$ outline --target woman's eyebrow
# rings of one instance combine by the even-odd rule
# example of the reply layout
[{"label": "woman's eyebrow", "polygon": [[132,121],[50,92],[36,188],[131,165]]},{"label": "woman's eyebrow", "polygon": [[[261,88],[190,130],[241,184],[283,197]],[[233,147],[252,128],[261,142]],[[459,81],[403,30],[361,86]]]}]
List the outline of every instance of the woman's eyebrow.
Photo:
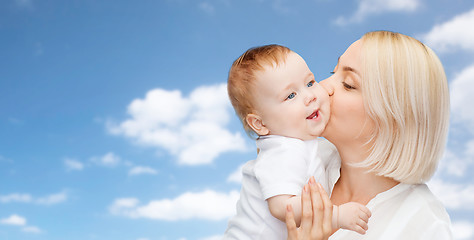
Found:
[{"label": "woman's eyebrow", "polygon": [[359,72],[353,68],[348,66],[343,66],[343,71],[347,71],[352,72],[360,76],[361,76]]},{"label": "woman's eyebrow", "polygon": [[[352,72],[360,76],[361,76],[359,72],[360,71],[358,71],[355,69],[351,67],[347,66],[343,66],[342,69],[343,71],[347,71]],[[336,68],[340,65],[340,60],[341,56],[338,57],[338,62]]]}]

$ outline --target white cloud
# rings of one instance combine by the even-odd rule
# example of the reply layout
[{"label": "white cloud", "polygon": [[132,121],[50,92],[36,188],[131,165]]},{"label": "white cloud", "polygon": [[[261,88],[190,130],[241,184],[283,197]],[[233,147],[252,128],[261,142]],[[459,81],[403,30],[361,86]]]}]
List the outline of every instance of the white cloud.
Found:
[{"label": "white cloud", "polygon": [[240,165],[235,171],[228,176],[227,181],[230,182],[238,183],[240,184],[242,180],[242,170],[245,163],[241,165]]},{"label": "white cloud", "polygon": [[109,211],[113,214],[120,215],[132,218],[147,218],[168,221],[172,221],[188,219],[195,219],[218,220],[227,218],[235,214],[235,205],[239,197],[238,191],[232,191],[228,193],[221,193],[210,190],[204,190],[206,191],[195,193],[187,192],[173,199],[154,200],[145,205],[139,206],[139,201],[135,198],[124,198],[115,200],[113,204],[109,207]]},{"label": "white cloud", "polygon": [[[133,168],[134,164],[131,162],[123,159],[116,154],[112,152],[108,152],[102,156],[91,156],[87,165],[91,165],[91,163],[95,165],[103,167],[112,168],[119,166],[124,166],[128,167]],[[63,162],[68,172],[69,171],[79,171],[85,169],[86,165],[80,161],[73,159],[69,158],[65,158]],[[135,173],[140,170],[146,170],[144,169],[132,169],[131,172]],[[151,171],[147,172],[151,174]]]},{"label": "white cloud", "polygon": [[26,225],[26,220],[25,218],[15,214],[14,214],[9,217],[4,219],[0,219],[0,223],[2,224],[11,225],[22,226]]},{"label": "white cloud", "polygon": [[469,160],[472,162],[474,159],[474,139],[472,139],[468,142],[467,142],[465,150],[465,154],[464,154],[468,159]]},{"label": "white cloud", "polygon": [[92,156],[91,161],[99,165],[107,167],[114,167],[120,164],[121,162],[121,161],[120,157],[112,152],[110,152],[100,157],[93,157]]},{"label": "white cloud", "polygon": [[29,233],[33,233],[37,234],[42,233],[42,230],[39,228],[35,226],[29,226],[22,228],[22,231]]},{"label": "white cloud", "polygon": [[66,167],[66,168],[68,171],[72,171],[76,170],[79,171],[84,169],[84,164],[79,161],[78,161],[74,159],[69,158],[65,158],[63,162]]},{"label": "white cloud", "polygon": [[216,235],[207,237],[203,238],[198,239],[200,240],[219,240],[223,239],[223,235]]},{"label": "white cloud", "polygon": [[8,120],[8,122],[14,125],[21,125],[25,122],[23,120],[13,117],[9,117]]},{"label": "white cloud", "polygon": [[35,226],[28,226],[26,225],[27,221],[26,218],[23,217],[15,214],[13,214],[7,218],[3,219],[0,219],[0,224],[9,225],[18,226],[22,227],[22,231],[30,233],[35,233],[37,234],[42,232],[41,229]]},{"label": "white cloud", "polygon": [[0,196],[0,203],[10,203],[15,202],[30,203],[34,203],[42,205],[51,205],[60,203],[66,201],[68,197],[67,193],[65,191],[58,193],[49,195],[44,197],[35,198],[30,195],[31,194],[21,193],[14,193],[2,196]]},{"label": "white cloud", "polygon": [[155,89],[148,92],[144,99],[134,99],[128,107],[130,118],[117,125],[108,122],[108,130],[113,134],[126,136],[145,146],[151,146],[166,150],[177,157],[178,163],[188,165],[208,164],[224,152],[245,150],[245,142],[240,133],[232,133],[225,128],[231,117],[231,106],[227,94],[227,89],[225,84],[210,86],[204,86],[197,88],[187,97],[183,97],[179,90],[169,91],[161,89]]},{"label": "white cloud", "polygon": [[361,22],[370,15],[386,13],[387,12],[411,12],[416,10],[420,5],[420,0],[360,0],[358,7],[356,11],[352,16],[348,18],[341,16],[336,19],[335,23],[338,25],[344,25],[352,23],[359,23]]},{"label": "white cloud", "polygon": [[215,10],[215,8],[211,3],[207,2],[202,2],[198,4],[199,9],[200,9],[208,14],[214,14]]},{"label": "white cloud", "polygon": [[428,46],[443,51],[454,50],[452,49],[474,50],[474,31],[472,31],[472,27],[474,24],[474,9],[470,10],[470,11],[454,17],[454,18],[448,21],[434,26],[429,33],[426,34],[422,37]]},{"label": "white cloud", "polygon": [[438,167],[438,174],[443,173],[447,173],[447,175],[458,177],[463,177],[468,169],[469,165],[473,163],[470,159],[466,158],[459,157],[452,151],[448,148],[446,148],[445,151],[443,158],[440,161],[440,163]]},{"label": "white cloud", "polygon": [[459,240],[466,240],[473,239],[474,237],[474,223],[465,221],[458,221],[452,223],[452,227],[454,236],[454,239]]},{"label": "white cloud", "polygon": [[136,166],[132,168],[131,168],[128,174],[133,176],[133,175],[150,174],[154,175],[157,174],[157,170],[154,169],[150,167],[142,166]]},{"label": "white cloud", "polygon": [[131,216],[133,213],[134,207],[135,209],[139,202],[139,200],[135,198],[119,198],[121,199],[116,199],[113,204],[109,207],[109,210],[112,214],[119,215]]},{"label": "white cloud", "polygon": [[[296,13],[296,11],[289,6],[293,5],[291,1],[283,0],[273,0],[272,8],[279,14],[286,15],[294,13]],[[266,4],[268,3],[263,3]]]},{"label": "white cloud", "polygon": [[18,202],[22,202],[27,203],[32,201],[32,199],[31,195],[27,194],[13,193],[8,195],[2,196],[0,196],[0,202],[3,203]]},{"label": "white cloud", "polygon": [[48,196],[39,198],[34,201],[38,204],[43,205],[52,205],[57,204],[63,202],[67,200],[68,196],[66,192],[59,192],[61,193],[52,194]]},{"label": "white cloud", "polygon": [[474,184],[469,184],[449,183],[442,180],[438,178],[435,178],[428,182],[428,184],[431,190],[440,200],[446,208],[454,210],[474,210],[474,205],[471,203],[474,203]]},{"label": "white cloud", "polygon": [[6,162],[11,163],[14,161],[12,160],[0,155],[0,162]]},{"label": "white cloud", "polygon": [[34,52],[35,56],[40,56],[44,54],[44,50],[43,45],[41,42],[37,42],[35,45],[35,50]]},{"label": "white cloud", "polygon": [[21,8],[25,8],[30,9],[33,7],[33,3],[32,0],[15,0],[16,5]]},{"label": "white cloud", "polygon": [[471,65],[460,72],[454,79],[451,83],[450,86],[451,110],[454,121],[461,121],[469,124],[469,128],[472,129],[474,126],[474,112],[471,104],[470,103],[474,102],[474,94],[472,94],[474,91],[474,65]]}]

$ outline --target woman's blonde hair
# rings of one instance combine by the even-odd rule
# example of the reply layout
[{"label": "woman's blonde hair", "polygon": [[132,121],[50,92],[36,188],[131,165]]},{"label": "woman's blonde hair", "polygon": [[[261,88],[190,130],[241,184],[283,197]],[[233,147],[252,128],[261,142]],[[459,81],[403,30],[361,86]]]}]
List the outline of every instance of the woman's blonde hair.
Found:
[{"label": "woman's blonde hair", "polygon": [[376,126],[371,139],[373,144],[371,154],[360,165],[368,168],[379,175],[392,178],[403,183],[423,183],[430,179],[436,169],[445,147],[449,122],[449,95],[447,79],[442,64],[434,52],[428,47],[414,38],[398,33],[383,31],[367,32],[362,38],[362,53],[363,73],[361,86],[364,97],[364,103],[369,115],[374,121]]}]

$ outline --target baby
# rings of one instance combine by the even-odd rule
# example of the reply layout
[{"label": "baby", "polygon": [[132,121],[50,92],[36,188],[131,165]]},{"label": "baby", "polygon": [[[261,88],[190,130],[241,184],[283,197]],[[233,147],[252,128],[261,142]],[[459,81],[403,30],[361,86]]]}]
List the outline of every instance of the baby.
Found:
[{"label": "baby", "polygon": [[[256,141],[258,155],[257,159],[246,163],[243,169],[241,196],[237,204],[237,214],[229,222],[224,239],[286,239],[285,213],[287,204],[291,204],[295,212],[295,219],[298,225],[301,219],[301,190],[312,175],[329,193],[330,188],[329,179],[325,170],[331,159],[337,160],[337,157],[321,157],[318,147],[328,143],[324,140],[317,139],[324,130],[330,116],[330,106],[328,93],[317,82],[302,57],[285,47],[277,45],[267,45],[249,49],[234,62],[229,72],[228,83],[229,98],[247,133],[259,135]],[[333,208],[333,229],[343,228],[365,234],[363,226],[367,224],[370,212],[366,207],[358,203],[350,202]]]}]

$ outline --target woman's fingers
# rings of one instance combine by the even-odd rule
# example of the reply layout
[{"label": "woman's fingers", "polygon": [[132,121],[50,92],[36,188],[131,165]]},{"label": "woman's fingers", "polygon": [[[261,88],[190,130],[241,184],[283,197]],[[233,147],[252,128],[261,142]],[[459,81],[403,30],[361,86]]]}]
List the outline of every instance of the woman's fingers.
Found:
[{"label": "woman's fingers", "polygon": [[298,239],[298,230],[296,226],[296,223],[294,217],[294,213],[291,204],[289,204],[287,205],[286,218],[286,223],[288,234],[288,239]]},{"label": "woman's fingers", "polygon": [[333,205],[328,195],[324,189],[321,185],[322,184],[318,184],[321,196],[323,202],[324,210],[323,223],[322,225],[323,235],[328,237],[331,235],[332,231],[332,221]]},{"label": "woman's fingers", "polygon": [[309,183],[310,181],[311,198],[312,202],[313,220],[314,226],[322,225],[324,216],[324,206],[319,187],[316,183],[314,179],[314,177],[311,177]]},{"label": "woman's fingers", "polygon": [[306,184],[303,188],[301,200],[302,202],[302,214],[300,228],[305,230],[306,231],[310,231],[311,228],[313,224],[313,219],[312,221],[313,215],[313,211],[311,201],[312,201],[312,197],[310,194],[310,187]]},{"label": "woman's fingers", "polygon": [[294,213],[291,205],[287,205],[286,218],[286,224],[288,232],[288,240],[327,240],[331,233],[332,205],[327,195],[320,185],[317,185],[313,177],[309,180],[309,183],[304,186],[301,197],[302,207],[301,223],[299,228],[296,227],[296,223],[294,217]]}]

